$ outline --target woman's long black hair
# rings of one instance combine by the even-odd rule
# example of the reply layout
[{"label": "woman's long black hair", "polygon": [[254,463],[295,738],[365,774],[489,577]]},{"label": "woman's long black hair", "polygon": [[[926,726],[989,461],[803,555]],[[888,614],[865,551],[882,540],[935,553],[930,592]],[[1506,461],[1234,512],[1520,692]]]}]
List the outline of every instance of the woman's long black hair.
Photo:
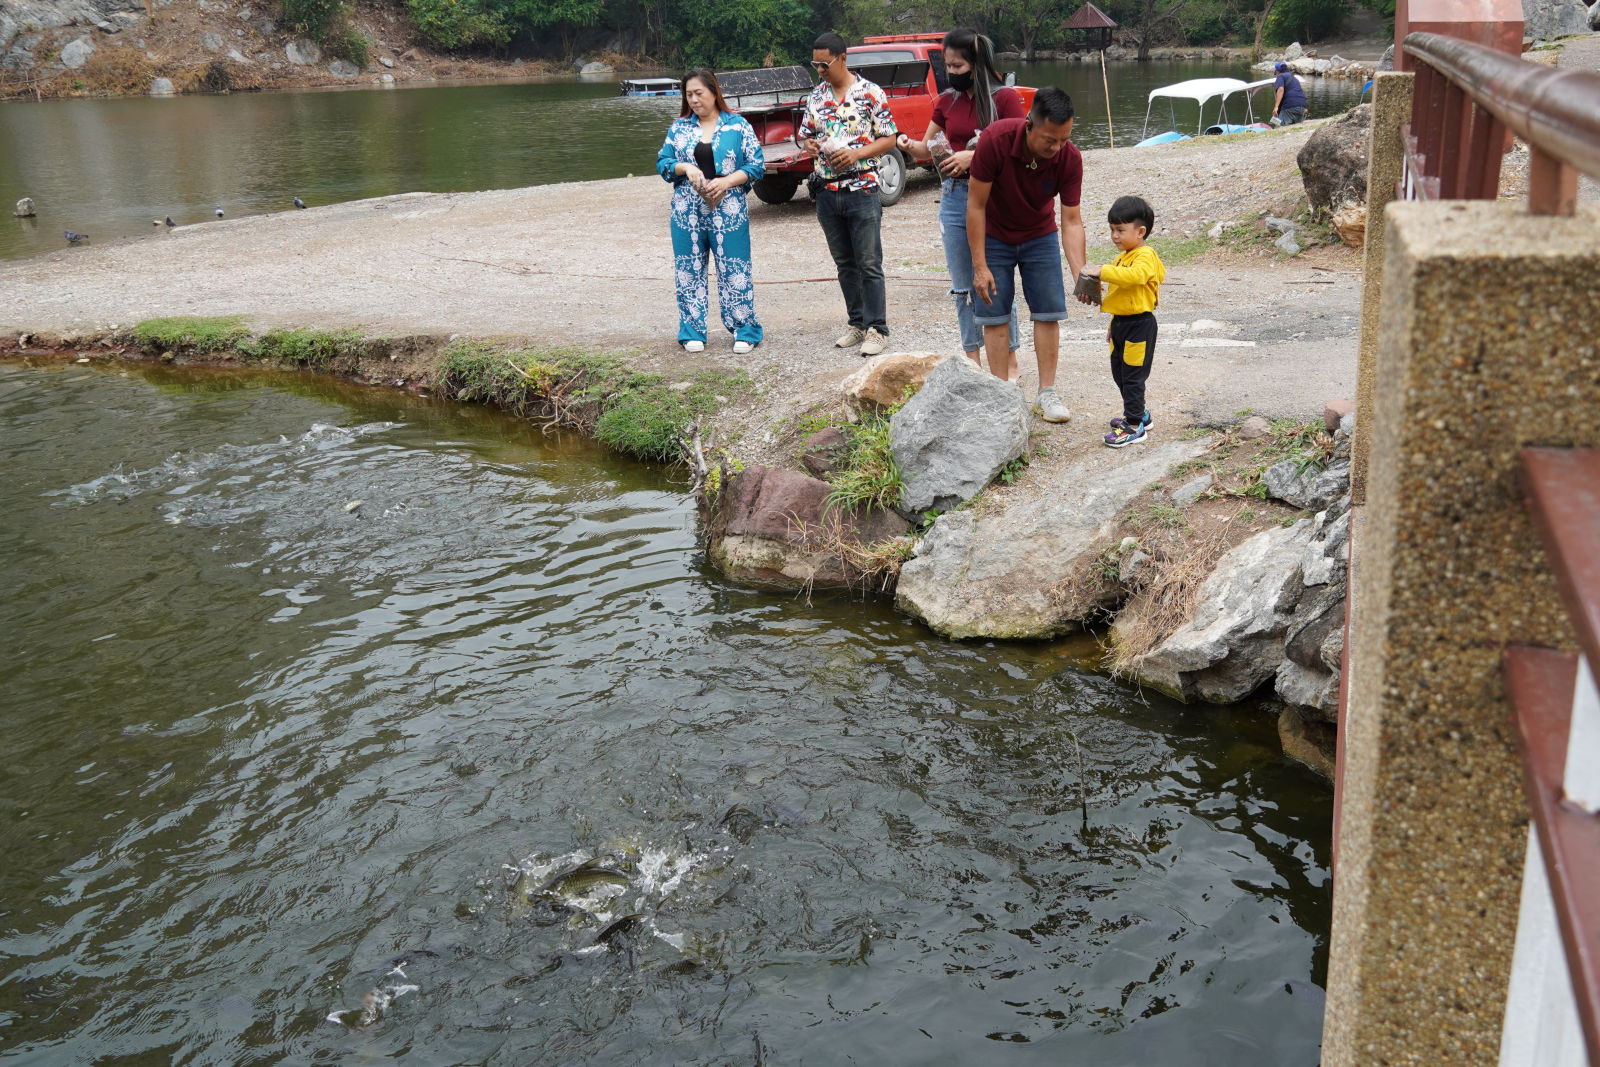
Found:
[{"label": "woman's long black hair", "polygon": [[971,65],[974,80],[973,97],[980,128],[985,128],[995,120],[993,93],[1003,83],[996,68],[992,44],[988,37],[970,28],[958,28],[946,34],[942,44],[947,55],[951,51],[959,52]]}]

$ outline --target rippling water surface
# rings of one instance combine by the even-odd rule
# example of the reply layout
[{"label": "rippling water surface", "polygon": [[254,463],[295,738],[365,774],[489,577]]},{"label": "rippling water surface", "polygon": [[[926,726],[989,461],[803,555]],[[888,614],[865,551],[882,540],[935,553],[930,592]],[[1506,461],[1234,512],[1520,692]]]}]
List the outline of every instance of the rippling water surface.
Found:
[{"label": "rippling water surface", "polygon": [[[1251,708],[1187,709],[1074,668],[1071,646],[947,644],[877,604],[799,599],[730,587],[702,566],[682,489],[663,474],[490,413],[285,376],[0,366],[1,728],[8,746],[0,803],[0,1058],[39,1064],[1250,1063],[1317,1063],[1328,905],[1329,790],[1279,753],[1271,719]],[[1083,743],[1088,824],[1084,826],[1070,732]]]}]

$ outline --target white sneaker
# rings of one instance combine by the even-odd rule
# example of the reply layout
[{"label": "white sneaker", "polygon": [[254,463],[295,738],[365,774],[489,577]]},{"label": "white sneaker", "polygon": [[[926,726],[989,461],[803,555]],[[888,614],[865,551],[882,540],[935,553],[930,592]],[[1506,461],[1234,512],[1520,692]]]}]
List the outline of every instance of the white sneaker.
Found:
[{"label": "white sneaker", "polygon": [[853,347],[862,343],[867,334],[859,327],[851,326],[846,333],[835,341],[835,346],[841,348]]},{"label": "white sneaker", "polygon": [[862,341],[860,353],[863,357],[870,357],[881,353],[886,345],[887,337],[874,328],[867,330]]},{"label": "white sneaker", "polygon": [[733,344],[732,350],[734,354],[747,354],[753,350],[753,345],[748,342],[741,340],[735,340]]},{"label": "white sneaker", "polygon": [[690,340],[683,343],[683,350],[689,353],[699,353],[704,351],[705,346],[703,341],[697,340]]},{"label": "white sneaker", "polygon": [[1070,414],[1065,404],[1061,402],[1053,386],[1040,390],[1036,399],[1033,410],[1043,419],[1048,422],[1057,423],[1067,422],[1070,418]]}]

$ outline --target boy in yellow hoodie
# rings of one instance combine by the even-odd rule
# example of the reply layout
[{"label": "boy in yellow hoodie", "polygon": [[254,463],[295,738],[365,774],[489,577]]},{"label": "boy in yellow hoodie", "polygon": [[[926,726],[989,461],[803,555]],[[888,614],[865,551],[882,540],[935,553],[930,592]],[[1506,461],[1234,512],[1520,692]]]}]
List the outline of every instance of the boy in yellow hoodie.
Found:
[{"label": "boy in yellow hoodie", "polygon": [[1165,277],[1165,268],[1156,252],[1145,243],[1155,223],[1150,204],[1136,196],[1118,197],[1108,213],[1112,241],[1121,254],[1104,267],[1086,267],[1084,274],[1102,279],[1108,285],[1100,306],[1113,316],[1108,331],[1112,376],[1122,396],[1123,414],[1110,420],[1111,432],[1104,436],[1105,445],[1117,449],[1145,440],[1152,420],[1146,405],[1145,390],[1157,337],[1157,323],[1153,312],[1159,301],[1159,288]]}]

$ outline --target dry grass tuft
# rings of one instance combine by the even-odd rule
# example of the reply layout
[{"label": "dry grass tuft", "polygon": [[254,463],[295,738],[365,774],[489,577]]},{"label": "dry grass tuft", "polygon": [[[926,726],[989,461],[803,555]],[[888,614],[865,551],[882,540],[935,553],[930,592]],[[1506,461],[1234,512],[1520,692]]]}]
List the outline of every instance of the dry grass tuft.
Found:
[{"label": "dry grass tuft", "polygon": [[1201,586],[1230,547],[1230,523],[1205,536],[1194,538],[1184,545],[1181,552],[1154,559],[1135,583],[1134,596],[1117,616],[1107,663],[1113,675],[1126,674],[1137,659],[1153,650],[1193,616]]},{"label": "dry grass tuft", "polygon": [[854,590],[858,585],[866,591],[886,593],[896,585],[901,566],[911,557],[914,541],[908,535],[865,544],[855,538],[853,531],[846,531],[838,511],[831,511],[820,526],[804,522],[796,516],[790,516],[790,535],[793,543],[803,551],[831,556],[839,560],[848,585]]}]

